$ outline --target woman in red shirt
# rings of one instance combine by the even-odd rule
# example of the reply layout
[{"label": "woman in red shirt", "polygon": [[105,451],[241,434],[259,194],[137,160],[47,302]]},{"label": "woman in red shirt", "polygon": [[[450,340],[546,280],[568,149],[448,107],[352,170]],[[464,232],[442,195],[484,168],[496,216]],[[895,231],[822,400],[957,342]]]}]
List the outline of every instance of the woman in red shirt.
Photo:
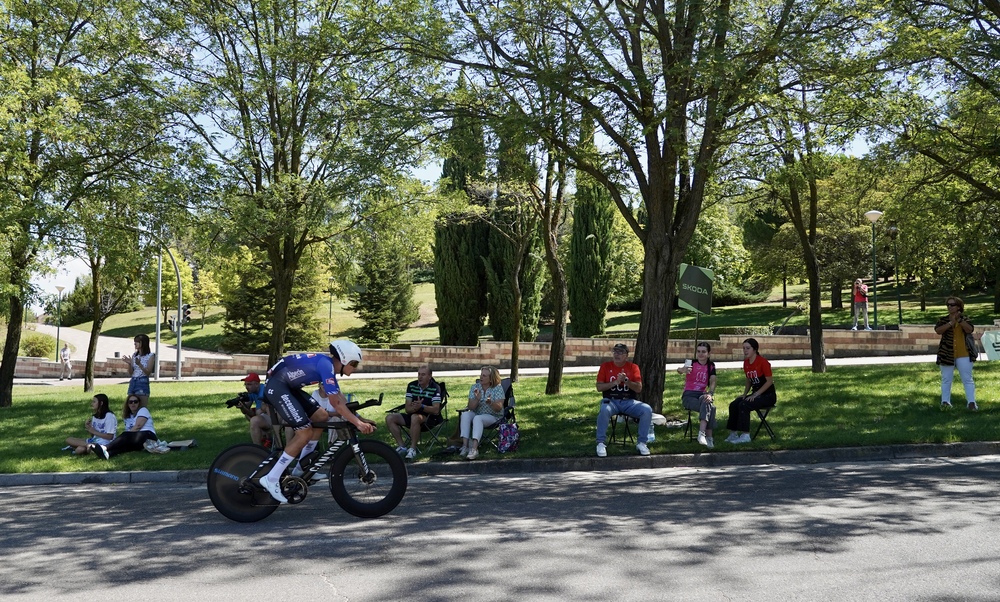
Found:
[{"label": "woman in red shirt", "polygon": [[743,367],[746,377],[744,393],[730,404],[727,427],[731,432],[725,441],[736,444],[749,443],[751,439],[749,433],[751,412],[758,409],[772,406],[776,404],[776,395],[770,362],[758,354],[759,344],[756,339],[748,338],[743,342],[744,360]]},{"label": "woman in red shirt", "polygon": [[853,310],[853,323],[852,330],[857,330],[858,324],[859,313],[864,311],[864,318],[865,330],[871,330],[868,319],[867,302],[867,287],[859,277],[854,283],[852,288]]}]

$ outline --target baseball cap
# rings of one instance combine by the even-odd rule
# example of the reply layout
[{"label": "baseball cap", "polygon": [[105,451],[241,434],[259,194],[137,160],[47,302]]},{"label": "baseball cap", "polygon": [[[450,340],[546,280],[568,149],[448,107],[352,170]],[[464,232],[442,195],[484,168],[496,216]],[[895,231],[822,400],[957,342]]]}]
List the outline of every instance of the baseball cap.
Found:
[{"label": "baseball cap", "polygon": [[257,383],[261,382],[260,378],[258,374],[254,372],[250,372],[245,378],[241,379],[244,382]]},{"label": "baseball cap", "polygon": [[620,343],[613,346],[613,352],[621,352],[627,354],[628,354],[628,347],[624,344]]}]

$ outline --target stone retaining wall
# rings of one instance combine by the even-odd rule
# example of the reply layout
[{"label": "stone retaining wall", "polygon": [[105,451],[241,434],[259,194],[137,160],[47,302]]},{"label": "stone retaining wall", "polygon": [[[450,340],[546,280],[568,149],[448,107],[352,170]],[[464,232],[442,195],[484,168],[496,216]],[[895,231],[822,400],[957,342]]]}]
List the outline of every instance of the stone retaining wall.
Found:
[{"label": "stone retaining wall", "polygon": [[[494,365],[509,370],[510,342],[483,341],[477,346],[414,345],[409,349],[365,349],[363,368],[364,372],[412,372],[420,363],[428,363],[436,370],[477,369],[484,365]],[[872,331],[856,331],[833,329],[823,331],[827,358],[871,356],[919,355],[935,353],[940,338],[930,325],[903,325],[900,330]],[[251,370],[263,374],[267,369],[267,359],[265,355],[239,354],[229,357],[183,359],[183,376],[242,376]],[[597,339],[568,338],[566,345],[565,365],[570,366],[595,366],[609,359],[611,347],[617,343],[625,343],[632,350],[636,340],[607,338]],[[810,357],[810,337],[806,335],[757,335],[762,354],[769,359],[801,359]],[[15,375],[19,378],[59,378],[59,363],[36,358],[19,358]],[[713,357],[718,360],[742,360],[742,341],[748,337],[741,335],[721,335],[719,341],[711,341]],[[520,367],[545,367],[548,363],[550,343],[520,343]],[[667,342],[667,361],[679,363],[693,355],[694,340],[676,339]],[[94,363],[95,377],[128,377],[120,359],[108,358]],[[160,376],[165,379],[176,375],[175,355],[160,361]],[[82,362],[78,360],[74,362],[76,377],[82,376]],[[975,333],[977,342],[985,330],[981,326]],[[996,324],[986,330],[994,330],[1000,327]]]}]

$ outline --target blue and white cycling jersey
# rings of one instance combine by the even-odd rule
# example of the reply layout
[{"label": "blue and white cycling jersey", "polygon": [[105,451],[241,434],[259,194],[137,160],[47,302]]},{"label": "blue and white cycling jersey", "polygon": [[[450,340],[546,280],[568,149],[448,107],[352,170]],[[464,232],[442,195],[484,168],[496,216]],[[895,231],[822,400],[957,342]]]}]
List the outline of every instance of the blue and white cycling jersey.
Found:
[{"label": "blue and white cycling jersey", "polygon": [[325,354],[309,354],[296,354],[287,356],[278,361],[268,372],[269,380],[273,378],[279,379],[291,387],[299,388],[314,384],[320,384],[328,396],[340,392],[339,386],[334,369],[333,359]]}]

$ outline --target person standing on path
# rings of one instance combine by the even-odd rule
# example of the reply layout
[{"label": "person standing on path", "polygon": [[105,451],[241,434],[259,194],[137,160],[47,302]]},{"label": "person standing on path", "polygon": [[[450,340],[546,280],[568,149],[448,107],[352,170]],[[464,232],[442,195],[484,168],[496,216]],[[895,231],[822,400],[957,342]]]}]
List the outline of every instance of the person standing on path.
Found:
[{"label": "person standing on path", "polygon": [[60,380],[68,379],[72,381],[72,372],[71,355],[67,342],[60,352],[61,368]]},{"label": "person standing on path", "polygon": [[864,311],[864,320],[865,330],[871,330],[869,325],[867,300],[868,298],[867,292],[868,288],[859,277],[855,281],[852,288],[853,324],[851,330],[857,330],[859,317],[859,312]]},{"label": "person standing on path", "polygon": [[957,368],[964,387],[968,409],[973,412],[978,410],[975,398],[975,386],[972,375],[972,366],[978,353],[973,336],[974,326],[964,315],[964,302],[959,297],[951,296],[946,299],[948,315],[939,319],[935,326],[935,332],[941,336],[936,361],[941,371],[941,407],[951,408],[951,392],[955,368]]}]

